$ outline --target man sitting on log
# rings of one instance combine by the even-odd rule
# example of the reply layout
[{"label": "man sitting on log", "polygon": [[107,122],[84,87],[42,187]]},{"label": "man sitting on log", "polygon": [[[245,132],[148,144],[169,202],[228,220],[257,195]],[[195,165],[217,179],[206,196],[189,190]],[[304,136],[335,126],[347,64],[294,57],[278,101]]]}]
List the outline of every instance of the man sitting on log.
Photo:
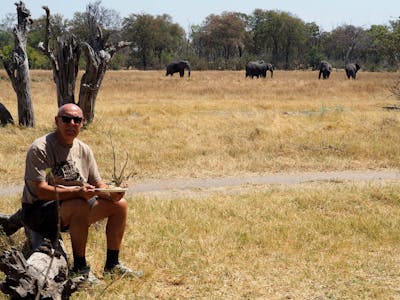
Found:
[{"label": "man sitting on log", "polygon": [[[101,178],[98,169],[93,153],[89,146],[77,139],[83,124],[83,114],[79,106],[69,103],[60,107],[55,118],[56,130],[34,141],[28,150],[26,159],[25,182],[22,199],[22,209],[15,215],[8,218],[10,220],[19,214],[26,229],[43,238],[48,238],[55,247],[58,240],[58,233],[60,229],[68,229],[71,239],[74,262],[72,272],[93,277],[87,264],[85,256],[89,225],[103,219],[107,219],[106,231],[107,245],[107,254],[104,270],[104,274],[121,274],[141,276],[142,271],[133,271],[119,262],[119,253],[125,229],[127,214],[127,202],[123,197],[125,193],[97,191],[94,188],[106,188],[107,186]],[[10,230],[7,234],[14,232],[15,228],[3,221],[3,227]],[[59,210],[57,204],[55,199],[59,199]]]}]

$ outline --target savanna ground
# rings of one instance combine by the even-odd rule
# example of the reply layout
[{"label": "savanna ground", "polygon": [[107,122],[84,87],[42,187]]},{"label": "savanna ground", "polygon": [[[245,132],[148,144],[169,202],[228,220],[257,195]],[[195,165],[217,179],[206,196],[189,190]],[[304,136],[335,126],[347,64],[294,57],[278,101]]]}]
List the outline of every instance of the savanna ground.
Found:
[{"label": "savanna ground", "polygon": [[[231,194],[220,190],[195,199],[177,195],[170,198],[136,194],[129,196],[130,210],[122,257],[127,265],[143,269],[147,275],[141,279],[104,280],[103,285],[83,288],[72,296],[76,299],[153,299],[400,299],[400,220],[400,187],[396,181],[374,182],[348,182],[328,181],[290,186],[283,189],[278,186],[253,186]],[[113,138],[119,166],[129,154],[129,168],[137,174],[126,183],[131,185],[146,179],[193,178],[207,178],[296,172],[399,169],[400,111],[383,108],[397,105],[399,101],[390,96],[389,88],[400,76],[395,73],[369,73],[360,71],[357,81],[346,80],[343,70],[334,71],[329,80],[318,80],[316,71],[277,71],[273,79],[259,80],[244,79],[244,72],[192,72],[191,78],[165,77],[163,71],[108,71],[98,97],[94,122],[79,137],[92,146],[103,176],[109,180],[114,169],[109,134]],[[22,184],[26,149],[35,138],[52,130],[56,109],[55,90],[50,71],[32,71],[32,91],[37,125],[33,130],[10,126],[0,129],[0,185]],[[88,259],[95,273],[100,276],[104,260],[104,223],[91,230],[88,248]],[[17,118],[15,95],[4,73],[0,73],[0,100]],[[19,204],[19,195],[0,198],[0,212],[12,212]],[[12,240],[1,239],[1,248],[7,248],[12,243],[19,246],[24,236],[19,232]]]}]

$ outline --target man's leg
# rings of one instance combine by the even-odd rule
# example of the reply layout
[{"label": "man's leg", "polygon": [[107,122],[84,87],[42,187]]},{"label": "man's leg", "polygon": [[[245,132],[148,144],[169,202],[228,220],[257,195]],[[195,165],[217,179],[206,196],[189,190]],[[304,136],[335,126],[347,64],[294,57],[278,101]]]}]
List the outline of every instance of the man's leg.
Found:
[{"label": "man's leg", "polygon": [[107,218],[106,232],[107,242],[107,248],[111,250],[119,250],[121,246],[122,241],[125,230],[127,213],[127,203],[125,199],[121,199],[120,201],[116,202],[99,198],[93,205],[90,212],[90,218],[89,222],[92,224],[100,220]]},{"label": "man's leg", "polygon": [[119,262],[119,251],[121,246],[126,224],[128,206],[127,205],[127,201],[123,198],[117,202],[114,202],[100,198],[93,204],[90,215],[90,224],[94,223],[107,217],[106,233],[107,241],[107,255],[104,270],[104,274],[112,274],[133,276],[137,277],[141,277],[145,274],[140,270],[132,270]]},{"label": "man's leg", "polygon": [[90,206],[88,202],[82,199],[72,199],[70,200],[65,200],[61,202],[61,214],[62,226],[68,225],[70,234],[73,253],[74,259],[74,270],[77,271],[81,270],[87,267],[85,256],[89,225],[89,220]]},{"label": "man's leg", "polygon": [[105,274],[127,275],[139,277],[143,277],[143,271],[139,270],[132,270],[119,262],[119,252],[126,225],[127,209],[127,203],[124,198],[117,202],[111,202],[110,200],[98,199],[92,207],[90,222],[93,223],[102,219],[107,218],[106,232],[107,240],[107,252],[106,261],[104,269]]}]

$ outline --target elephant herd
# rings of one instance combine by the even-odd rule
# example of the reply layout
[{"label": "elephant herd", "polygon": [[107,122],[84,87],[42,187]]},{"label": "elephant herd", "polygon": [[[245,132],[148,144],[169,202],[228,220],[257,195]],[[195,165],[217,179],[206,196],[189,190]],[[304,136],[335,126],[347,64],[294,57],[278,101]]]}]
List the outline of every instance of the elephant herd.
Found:
[{"label": "elephant herd", "polygon": [[[256,61],[250,61],[246,64],[245,69],[245,77],[258,78],[266,78],[268,70],[271,74],[271,79],[273,76],[274,67],[271,63],[267,63],[262,60]],[[166,76],[171,75],[172,77],[174,73],[179,73],[180,77],[184,77],[185,68],[188,72],[189,78],[191,73],[191,68],[189,62],[185,60],[178,60],[170,63],[166,66]],[[317,68],[319,71],[318,79],[321,79],[321,75],[323,79],[329,79],[330,75],[332,71],[332,67],[330,63],[326,61],[321,61]],[[356,79],[356,75],[360,68],[359,64],[355,63],[347,63],[345,67],[345,72],[348,79]]]},{"label": "elephant herd", "polygon": [[[332,71],[332,67],[330,63],[326,61],[321,61],[318,67],[319,73],[318,79],[319,78],[320,79],[322,74],[323,79],[328,79]],[[355,63],[347,63],[345,67],[345,72],[348,79],[356,79],[356,74],[360,69],[360,68],[359,64]]]}]

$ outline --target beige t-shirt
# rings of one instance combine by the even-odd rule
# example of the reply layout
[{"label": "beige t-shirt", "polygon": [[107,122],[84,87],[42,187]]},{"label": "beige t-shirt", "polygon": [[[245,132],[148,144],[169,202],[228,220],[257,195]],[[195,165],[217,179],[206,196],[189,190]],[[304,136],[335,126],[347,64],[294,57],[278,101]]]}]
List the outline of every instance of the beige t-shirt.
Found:
[{"label": "beige t-shirt", "polygon": [[[64,145],[59,142],[56,133],[53,132],[35,140],[28,150],[26,158],[25,183],[22,199],[22,203],[32,203],[38,199],[33,187],[32,182],[47,182],[52,185],[59,184],[68,186],[75,185],[82,185],[86,183],[94,185],[101,179],[95,159],[92,151],[88,145],[77,139],[75,139],[72,145]],[[46,174],[46,169],[51,169],[52,174]]]}]

